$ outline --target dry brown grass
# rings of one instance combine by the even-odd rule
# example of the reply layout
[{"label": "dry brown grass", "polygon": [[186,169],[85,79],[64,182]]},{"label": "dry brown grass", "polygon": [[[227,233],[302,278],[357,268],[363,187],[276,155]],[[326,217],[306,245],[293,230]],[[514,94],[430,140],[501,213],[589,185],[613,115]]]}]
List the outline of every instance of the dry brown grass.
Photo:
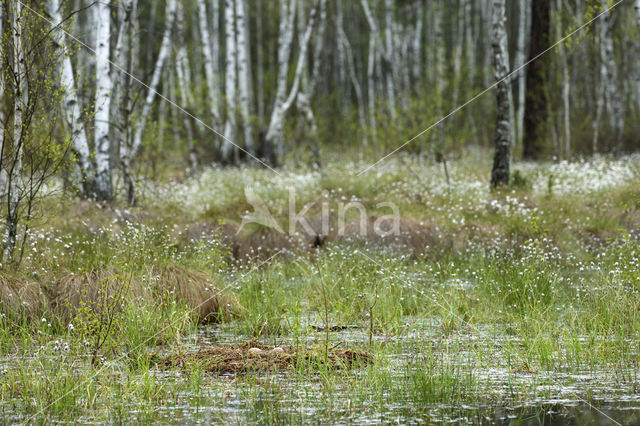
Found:
[{"label": "dry brown grass", "polygon": [[394,230],[393,219],[379,216],[369,216],[362,219],[358,219],[346,224],[335,231],[327,238],[331,242],[354,242],[378,246],[391,247],[400,251],[405,251],[417,256],[428,255],[440,246],[442,239],[435,225],[422,223],[410,218],[401,216],[397,218],[397,226]]},{"label": "dry brown grass", "polygon": [[286,254],[298,249],[298,245],[295,240],[287,234],[279,232],[278,230],[261,226],[253,230],[250,230],[242,234],[237,241],[237,249],[235,253],[235,259],[242,263],[256,263],[263,262],[273,257],[277,254]]},{"label": "dry brown grass", "polygon": [[156,290],[156,294],[161,297],[174,297],[193,310],[198,317],[199,323],[212,323],[230,319],[238,312],[240,306],[236,298],[228,291],[220,287],[206,273],[191,270],[175,265],[169,265],[157,273],[158,277]]},{"label": "dry brown grass", "polygon": [[314,348],[276,347],[259,344],[255,341],[251,341],[237,346],[214,346],[201,349],[197,352],[184,354],[176,354],[166,357],[157,364],[161,368],[188,368],[196,364],[206,371],[216,373],[243,373],[255,371],[287,370],[301,364],[315,364],[320,365],[326,362],[333,368],[351,368],[373,362],[373,356],[363,351],[347,349],[330,349],[326,355],[323,348]]},{"label": "dry brown grass", "polygon": [[168,300],[176,300],[191,308],[201,323],[209,323],[229,319],[238,311],[239,305],[236,299],[228,292],[221,291],[220,287],[205,273],[174,265],[169,265],[160,270],[151,269],[144,280],[126,277],[112,268],[107,267],[82,274],[68,274],[57,281],[51,290],[50,310],[63,320],[70,320],[77,314],[79,307],[88,307],[93,311],[99,312],[104,295],[115,294],[121,288],[123,292],[122,304],[115,309],[123,309],[125,301],[129,303],[154,303],[159,304]]},{"label": "dry brown grass", "polygon": [[29,320],[39,320],[46,309],[46,297],[40,285],[36,282],[24,281],[5,275],[0,275],[0,312],[9,317],[18,318],[23,317]]},{"label": "dry brown grass", "polygon": [[64,320],[71,320],[77,313],[79,308],[86,307],[97,313],[102,309],[104,298],[110,295],[122,295],[117,300],[115,308],[119,311],[123,309],[125,300],[149,299],[150,295],[147,288],[139,281],[123,274],[110,267],[106,267],[79,274],[71,273],[60,278],[49,291],[51,296],[49,307],[54,314]]}]

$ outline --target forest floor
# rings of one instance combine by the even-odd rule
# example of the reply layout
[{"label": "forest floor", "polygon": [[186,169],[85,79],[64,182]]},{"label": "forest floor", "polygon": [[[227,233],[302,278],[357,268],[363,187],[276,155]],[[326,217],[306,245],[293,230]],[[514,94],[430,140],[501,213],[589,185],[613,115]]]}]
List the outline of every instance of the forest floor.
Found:
[{"label": "forest floor", "polygon": [[[515,163],[511,187],[490,192],[487,151],[470,151],[446,167],[402,155],[360,175],[367,163],[328,162],[323,170],[280,170],[278,174],[259,168],[207,169],[192,177],[178,174],[144,182],[139,209],[80,201],[52,188],[34,225],[18,266],[0,275],[0,423],[98,422],[309,423],[436,423],[440,422],[537,424],[541,421],[640,423],[640,156],[541,164]],[[393,211],[401,215],[394,235],[358,234],[359,214],[365,212],[365,229]],[[291,209],[307,218],[313,232],[292,223]]]}]

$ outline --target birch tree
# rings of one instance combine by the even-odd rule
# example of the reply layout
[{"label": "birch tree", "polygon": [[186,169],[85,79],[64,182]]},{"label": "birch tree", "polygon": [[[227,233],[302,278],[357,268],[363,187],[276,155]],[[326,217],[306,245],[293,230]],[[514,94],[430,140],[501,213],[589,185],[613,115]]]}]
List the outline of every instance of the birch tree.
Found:
[{"label": "birch tree", "polygon": [[[563,130],[563,145],[562,154],[564,158],[570,157],[571,134],[570,111],[571,107],[570,96],[571,83],[566,48],[563,42],[559,44],[558,53],[562,77],[562,98],[563,112],[562,116]],[[561,39],[562,35],[562,25],[563,7],[562,0],[556,0],[556,18],[555,22],[556,26],[556,39]]]},{"label": "birch tree", "polygon": [[120,158],[125,186],[127,202],[131,205],[136,205],[135,185],[131,171],[131,164],[134,157],[139,151],[142,144],[142,139],[146,126],[146,120],[150,113],[155,98],[162,74],[164,64],[170,48],[171,35],[177,8],[176,0],[167,0],[166,7],[166,20],[160,50],[156,59],[152,76],[142,108],[137,126],[135,130],[132,142],[121,147]]},{"label": "birch tree", "polygon": [[533,160],[538,159],[542,152],[542,142],[545,135],[548,115],[547,98],[545,83],[549,77],[549,70],[548,57],[541,57],[533,60],[538,55],[550,46],[550,0],[531,0],[531,19],[529,59],[534,61],[526,67],[526,85],[524,121],[523,149],[523,158]]},{"label": "birch tree", "polygon": [[109,137],[110,129],[110,104],[113,84],[111,78],[109,62],[111,30],[110,6],[108,2],[100,2],[95,7],[97,8],[96,54],[96,91],[94,115],[94,136],[96,171],[96,179],[95,192],[97,200],[110,200],[112,196],[111,177],[110,141]]},{"label": "birch tree", "polygon": [[509,59],[505,21],[505,0],[492,0],[492,20],[493,24],[492,33],[492,45],[494,77],[497,82],[496,90],[497,112],[494,142],[495,149],[491,180],[491,185],[495,187],[509,184],[510,162],[510,151],[512,131],[510,108],[510,79],[505,79],[509,71]]},{"label": "birch tree", "polygon": [[251,115],[250,110],[252,89],[251,88],[250,47],[249,24],[245,0],[236,0],[237,43],[239,95],[238,103],[242,121],[244,141],[244,146],[247,151],[251,153],[255,153],[255,148],[252,135]]},{"label": "birch tree", "polygon": [[[182,4],[178,2],[176,14],[176,27],[178,43],[176,58],[176,63],[175,72],[178,80],[177,91],[179,102],[186,107],[191,107],[193,104],[193,97],[190,89],[191,85],[190,76],[190,65],[186,47],[186,43],[184,31],[184,12]],[[187,140],[189,152],[189,164],[192,171],[198,170],[198,158],[194,141],[194,132],[192,122],[190,117],[183,115],[183,124],[187,134]]]},{"label": "birch tree", "polygon": [[375,56],[379,53],[383,61],[384,76],[385,84],[390,112],[392,118],[396,118],[394,77],[393,73],[394,67],[392,59],[392,47],[393,49],[392,39],[393,35],[391,26],[393,10],[389,0],[385,0],[386,43],[383,42],[381,34],[375,19],[369,7],[368,0],[361,0],[361,2],[365,16],[370,28],[371,36],[375,40],[374,44],[370,42],[370,48],[373,47],[378,50],[369,53]]},{"label": "birch tree", "polygon": [[[59,29],[51,32],[52,41],[61,53],[61,68],[60,72],[62,95],[62,108],[67,126],[70,131],[73,145],[73,149],[82,178],[82,195],[87,198],[95,198],[95,170],[90,158],[90,150],[85,127],[80,118],[81,114],[81,106],[77,96],[77,89],[69,49],[67,48],[65,32]],[[49,0],[47,4],[48,12],[52,20],[52,28],[56,30],[62,23],[59,0]]]},{"label": "birch tree", "polygon": [[216,75],[217,68],[216,63],[218,45],[217,30],[217,21],[219,9],[219,0],[212,1],[214,21],[213,38],[209,31],[208,18],[205,0],[197,0],[198,16],[198,23],[201,39],[201,51],[204,65],[205,79],[207,88],[206,92],[207,106],[211,117],[213,121],[213,126],[218,126],[220,122],[219,101],[219,95],[220,91]]},{"label": "birch tree", "polygon": [[303,77],[302,89],[297,93],[296,106],[301,111],[310,134],[312,157],[313,164],[317,167],[321,167],[319,140],[316,118],[311,105],[314,95],[320,72],[320,58],[323,50],[327,16],[327,0],[320,0],[319,8],[320,12],[319,28],[316,34],[316,42],[313,50],[312,61],[313,67],[310,73],[310,78]]},{"label": "birch tree", "polygon": [[29,99],[25,58],[23,46],[23,27],[24,19],[21,2],[14,2],[10,17],[13,43],[13,55],[12,74],[14,86],[13,105],[13,134],[11,146],[7,149],[8,153],[2,152],[3,166],[7,167],[6,202],[7,209],[5,223],[5,232],[3,252],[3,263],[12,261],[16,243],[19,214],[19,207],[22,189],[21,181],[22,175],[22,163],[24,136],[24,115]]},{"label": "birch tree", "polygon": [[[367,128],[367,122],[365,108],[364,98],[360,82],[359,82],[356,71],[354,57],[351,45],[343,27],[339,24],[338,29],[338,40],[339,44],[343,45],[349,77],[356,96],[358,115],[360,126],[363,133],[362,148],[365,149],[368,147]],[[373,114],[372,121],[372,125],[375,125],[375,117]]]},{"label": "birch tree", "polygon": [[517,73],[518,85],[516,113],[517,114],[516,125],[516,140],[518,144],[522,143],[524,131],[525,96],[526,92],[526,71],[523,67],[526,60],[527,41],[529,25],[530,0],[519,0],[519,10],[518,33],[515,63],[515,68],[523,68]]},{"label": "birch tree", "polygon": [[613,138],[614,150],[619,150],[620,146],[620,141],[624,128],[624,114],[622,102],[617,88],[618,78],[618,74],[617,65],[615,61],[613,41],[611,31],[611,14],[607,0],[601,0],[603,10],[603,14],[600,20],[600,50],[602,65],[601,69],[602,73],[601,77],[605,92],[605,98],[610,120],[611,126],[613,130]]},{"label": "birch tree", "polygon": [[[638,90],[637,97],[638,106],[640,109],[640,59],[638,59],[636,66],[637,66],[636,73],[636,80],[637,86],[636,85],[637,92]],[[634,6],[636,13],[637,21],[639,29],[640,27],[640,0],[635,0]]]},{"label": "birch tree", "polygon": [[137,35],[132,37],[137,20],[136,16],[138,0],[124,0],[118,10],[119,25],[113,61],[117,66],[112,69],[113,92],[112,97],[116,103],[112,109],[113,122],[117,123],[112,130],[116,136],[114,142],[120,146],[127,145],[132,137],[131,130],[131,112],[132,106],[131,75],[137,54],[134,50],[134,45],[139,44]]},{"label": "birch tree", "polygon": [[[225,24],[225,95],[226,119],[223,134],[228,141],[235,141],[236,112],[237,104],[236,94],[237,76],[237,48],[235,4],[236,0],[225,0],[224,20]],[[231,161],[231,155],[235,152],[235,148],[231,143],[223,142],[221,149],[224,161]]]},{"label": "birch tree", "polygon": [[[8,180],[4,159],[5,145],[5,127],[6,123],[5,102],[0,102],[0,185],[0,203],[6,195],[6,188]],[[8,43],[5,43],[4,34],[4,26],[3,26],[5,17],[4,14],[5,10],[4,6],[0,3],[0,64],[2,65],[0,68],[4,69],[5,65],[4,61],[7,60],[8,55],[7,55],[5,50]],[[0,99],[5,100],[5,83],[4,72],[0,70]]]},{"label": "birch tree", "polygon": [[300,50],[291,89],[288,91],[287,77],[289,72],[289,63],[294,31],[294,25],[297,1],[290,0],[288,5],[286,0],[280,0],[281,13],[278,42],[278,68],[275,100],[265,140],[265,155],[268,161],[275,162],[274,151],[271,151],[275,148],[280,159],[284,156],[284,121],[286,113],[292,105],[298,93],[301,75],[303,70],[310,38],[315,23],[316,7],[311,9],[306,27],[301,43]]}]

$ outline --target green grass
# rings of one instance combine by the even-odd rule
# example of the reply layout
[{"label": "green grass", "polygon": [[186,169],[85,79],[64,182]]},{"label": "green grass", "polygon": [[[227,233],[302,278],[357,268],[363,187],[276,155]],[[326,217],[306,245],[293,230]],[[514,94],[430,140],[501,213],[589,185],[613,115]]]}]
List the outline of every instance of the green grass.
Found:
[{"label": "green grass", "polygon": [[[544,179],[555,165],[522,165],[519,184],[502,192],[489,193],[487,180],[466,157],[450,165],[452,185],[448,189],[437,165],[420,164],[408,157],[384,166],[384,173],[369,172],[357,177],[358,164],[328,164],[324,174],[289,171],[283,179],[255,169],[209,171],[168,189],[157,183],[158,198],[145,200],[140,221],[126,222],[115,209],[45,199],[55,214],[35,228],[20,266],[10,272],[11,281],[36,283],[48,298],[66,275],[97,270],[131,275],[141,293],[152,296],[126,297],[107,336],[94,364],[88,346],[99,332],[78,322],[81,316],[57,316],[56,311],[16,309],[3,302],[0,320],[0,421],[45,423],[53,421],[161,422],[174,419],[192,422],[289,423],[327,421],[437,422],[453,418],[479,423],[508,413],[525,418],[549,411],[547,401],[562,399],[614,406],[639,391],[640,251],[638,232],[624,217],[638,208],[638,186],[625,182],[591,190],[589,178],[581,181],[580,168],[558,171],[550,194]],[[388,212],[375,206],[383,200],[396,203],[402,215],[437,225],[446,243],[435,253],[423,257],[373,246],[332,244],[314,253],[284,254],[259,267],[233,264],[229,251],[214,234],[201,241],[187,241],[184,229],[195,220],[238,220],[246,208],[242,183],[251,182],[280,222],[287,225],[287,185],[297,188],[296,209],[318,198],[322,190],[330,201],[358,199],[373,212]],[[321,362],[298,363],[290,372],[219,377],[198,369],[158,371],[156,361],[167,354],[191,351],[210,343],[243,343],[254,337],[266,344],[315,348],[352,347],[372,353],[375,363],[353,370],[336,370]],[[220,324],[199,326],[184,297],[158,282],[165,267],[207,278],[242,306]],[[343,326],[345,331],[325,333],[317,328]],[[87,320],[102,322],[99,311],[91,311]],[[65,211],[80,210],[80,218],[71,220]],[[623,159],[616,167],[638,160]]]}]

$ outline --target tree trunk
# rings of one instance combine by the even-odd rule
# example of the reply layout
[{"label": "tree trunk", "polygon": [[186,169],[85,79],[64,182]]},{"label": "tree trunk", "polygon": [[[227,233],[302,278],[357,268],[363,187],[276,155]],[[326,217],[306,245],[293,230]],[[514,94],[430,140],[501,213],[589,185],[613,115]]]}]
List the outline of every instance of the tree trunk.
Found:
[{"label": "tree trunk", "polygon": [[618,82],[618,72],[614,54],[614,48],[612,36],[611,19],[611,14],[607,0],[601,0],[604,14],[599,20],[601,33],[600,34],[600,44],[601,59],[604,65],[601,69],[604,73],[601,77],[604,84],[608,110],[611,126],[613,130],[613,148],[616,153],[621,149],[621,139],[624,129],[624,112],[622,103],[617,86]]},{"label": "tree trunk", "polygon": [[[219,98],[219,90],[216,78],[216,68],[214,62],[214,56],[216,55],[218,47],[217,42],[212,48],[212,39],[209,30],[205,0],[197,0],[198,12],[198,21],[201,39],[201,49],[204,65],[205,79],[207,88],[206,92],[207,96],[207,106],[213,122],[213,127],[219,126],[220,121],[220,115],[218,106]],[[214,22],[217,17],[218,8],[217,3],[218,0],[214,0]],[[217,40],[217,26],[214,24],[214,32],[215,40]]]},{"label": "tree trunk", "polygon": [[[364,13],[370,28],[371,34],[376,43],[370,43],[370,47],[375,47],[379,52],[383,62],[382,66],[385,88],[387,95],[390,115],[394,119],[396,115],[395,105],[394,68],[392,57],[393,50],[392,41],[392,34],[391,23],[393,14],[393,10],[389,0],[385,0],[385,10],[386,32],[387,44],[384,43],[374,17],[368,5],[368,0],[361,0]],[[375,56],[378,52],[373,52]]]},{"label": "tree trunk", "polygon": [[[562,80],[563,124],[563,134],[562,155],[564,159],[570,158],[571,140],[570,113],[570,88],[571,84],[566,50],[564,43],[560,43],[558,51],[562,76]],[[563,4],[562,0],[556,0],[556,37],[559,41],[563,36],[562,31]]]},{"label": "tree trunk", "polygon": [[367,70],[367,85],[369,110],[370,130],[372,137],[375,143],[375,137],[377,125],[376,118],[375,80],[374,79],[376,47],[376,42],[374,37],[371,33],[369,40],[368,63]]},{"label": "tree trunk", "polygon": [[386,87],[391,118],[394,119],[397,117],[396,106],[395,85],[396,73],[396,61],[394,61],[392,56],[394,51],[393,41],[394,39],[393,25],[394,19],[394,11],[392,5],[391,0],[385,0],[384,6],[385,24],[385,46],[383,55],[386,72]]},{"label": "tree trunk", "polygon": [[[71,61],[67,47],[65,32],[61,30],[51,32],[55,44],[61,52],[62,61],[60,74],[62,94],[62,108],[66,122],[71,134],[74,153],[77,159],[82,180],[81,184],[82,194],[84,198],[93,198],[95,187],[95,171],[90,159],[90,151],[84,124],[80,119],[82,109],[76,94],[76,84]],[[53,29],[62,24],[59,0],[48,0],[48,12],[52,19]]]},{"label": "tree trunk", "polygon": [[[518,35],[516,52],[515,67],[520,69],[524,65],[527,55],[527,36],[531,33],[528,31],[529,23],[530,0],[519,0],[519,16]],[[525,101],[526,87],[526,71],[523,67],[517,74],[518,82],[517,114],[516,125],[517,132],[516,137],[517,144],[521,144],[523,140],[524,128]]]},{"label": "tree trunk", "polygon": [[[276,143],[278,155],[281,159],[284,155],[284,117],[297,95],[311,34],[315,21],[316,7],[312,8],[302,40],[292,87],[287,97],[287,78],[289,70],[289,61],[294,29],[294,19],[297,0],[291,0],[290,5],[286,7],[286,0],[281,0],[281,17],[278,47],[278,68],[276,97],[265,141],[268,150],[272,150]],[[267,156],[267,160],[274,163],[275,158]]]},{"label": "tree trunk", "polygon": [[246,10],[245,0],[236,0],[237,39],[238,51],[238,69],[239,91],[239,107],[242,119],[244,142],[245,149],[252,154],[256,153],[252,133],[252,126],[250,110],[251,100],[251,79],[250,56],[249,18]]},{"label": "tree trunk", "polygon": [[[223,134],[228,141],[235,141],[237,102],[236,96],[237,74],[237,44],[235,14],[235,2],[239,0],[225,0],[225,44],[226,48],[225,73],[225,91],[226,119]],[[233,156],[237,155],[236,148],[229,143],[223,142],[221,149],[223,161],[233,161]]]},{"label": "tree trunk", "polygon": [[[12,145],[8,156],[9,162],[5,163],[7,168],[7,210],[5,226],[5,234],[3,252],[3,263],[12,262],[16,244],[17,230],[19,219],[19,210],[22,188],[22,161],[24,138],[23,119],[29,100],[26,66],[23,45],[23,21],[22,4],[14,1],[10,16],[13,44],[13,68],[12,66],[14,84],[13,111],[14,116]],[[5,160],[6,153],[3,153],[3,160]]]},{"label": "tree trunk", "polygon": [[[178,35],[178,46],[176,56],[176,65],[175,69],[178,82],[177,92],[179,100],[182,106],[192,107],[193,100],[190,91],[191,84],[190,77],[190,69],[189,60],[186,48],[186,41],[184,31],[184,12],[182,4],[179,2],[177,7],[176,28]],[[195,147],[193,125],[190,117],[183,115],[183,123],[187,136],[187,141],[189,153],[189,163],[191,171],[194,172],[198,169],[198,159]]]},{"label": "tree trunk", "polygon": [[510,154],[512,127],[510,109],[510,80],[504,78],[509,73],[509,60],[505,22],[505,0],[493,0],[493,19],[492,42],[494,77],[498,83],[496,89],[497,111],[495,135],[494,140],[495,150],[491,181],[492,188],[509,184]]},{"label": "tree trunk", "polygon": [[135,185],[131,171],[131,164],[133,159],[140,149],[144,132],[146,128],[146,120],[150,113],[152,105],[157,93],[157,89],[160,82],[164,63],[169,52],[172,30],[175,19],[177,5],[175,0],[167,0],[166,11],[165,26],[160,49],[154,66],[154,70],[148,88],[147,94],[142,107],[140,118],[134,133],[132,144],[121,147],[121,164],[125,186],[127,200],[130,205],[136,205]]},{"label": "tree trunk", "polygon": [[[344,46],[344,48],[346,59],[346,63],[351,81],[355,92],[358,110],[358,115],[361,129],[363,133],[362,146],[365,150],[368,146],[367,129],[367,123],[365,109],[364,99],[361,87],[357,77],[353,55],[352,49],[349,41],[342,27],[338,27],[338,42]],[[373,118],[373,124],[375,124],[375,118]]]},{"label": "tree trunk", "polygon": [[111,146],[109,137],[110,131],[110,108],[113,85],[110,69],[109,57],[110,53],[111,24],[110,7],[109,2],[100,2],[94,6],[97,10],[96,53],[96,95],[94,115],[94,126],[95,132],[94,136],[96,171],[96,200],[108,200],[112,199],[111,168],[111,160],[110,156]]},{"label": "tree trunk", "polygon": [[312,57],[312,67],[310,81],[305,81],[302,88],[297,95],[296,104],[302,113],[305,119],[306,125],[309,131],[313,165],[317,168],[322,168],[320,153],[319,138],[317,124],[312,107],[312,102],[319,77],[320,71],[320,58],[323,50],[327,16],[327,0],[320,0],[320,17],[319,30],[317,34]]},{"label": "tree trunk", "polygon": [[418,85],[423,77],[422,50],[422,43],[424,20],[423,4],[421,1],[417,6],[416,15],[417,13],[415,31],[413,38],[413,44],[412,48],[413,52],[412,75],[414,85]]},{"label": "tree trunk", "polygon": [[[435,81],[436,103],[436,113],[439,119],[444,113],[444,105],[445,83],[444,75],[445,71],[445,42],[442,25],[444,14],[443,5],[441,0],[434,1],[434,22],[435,52]],[[443,120],[437,126],[434,135],[436,139],[435,150],[435,155],[438,161],[443,158],[445,146],[445,124]]]},{"label": "tree trunk", "polygon": [[[638,55],[638,57],[636,67],[636,83],[637,81],[636,90],[638,91],[637,96],[638,107],[640,110],[640,55]],[[636,12],[637,18],[638,27],[640,28],[640,0],[635,0],[635,2],[634,7]]]},{"label": "tree trunk", "polygon": [[[542,144],[545,138],[548,112],[545,84],[549,76],[548,58],[543,56],[530,63],[527,68],[523,145],[523,158],[531,160],[538,159],[542,153]],[[530,49],[529,60],[533,59],[543,51],[549,47],[550,27],[550,0],[532,0],[531,5],[531,16],[532,22],[530,34]]]}]

